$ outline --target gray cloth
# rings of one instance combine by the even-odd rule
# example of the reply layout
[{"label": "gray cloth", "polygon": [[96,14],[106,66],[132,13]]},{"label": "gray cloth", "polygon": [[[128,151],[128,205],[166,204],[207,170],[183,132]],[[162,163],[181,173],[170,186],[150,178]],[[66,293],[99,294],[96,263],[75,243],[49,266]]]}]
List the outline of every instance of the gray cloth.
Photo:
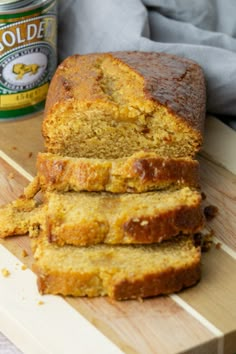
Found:
[{"label": "gray cloth", "polygon": [[171,53],[192,59],[201,65],[205,73],[207,84],[207,94],[208,98],[207,109],[209,113],[236,116],[236,6],[236,0],[96,0],[59,0],[59,56],[60,60],[74,53],[86,54],[85,53],[122,50],[154,51]]},{"label": "gray cloth", "polygon": [[0,353],[3,354],[22,354],[22,352],[16,348],[14,344],[9,340],[0,332]]}]

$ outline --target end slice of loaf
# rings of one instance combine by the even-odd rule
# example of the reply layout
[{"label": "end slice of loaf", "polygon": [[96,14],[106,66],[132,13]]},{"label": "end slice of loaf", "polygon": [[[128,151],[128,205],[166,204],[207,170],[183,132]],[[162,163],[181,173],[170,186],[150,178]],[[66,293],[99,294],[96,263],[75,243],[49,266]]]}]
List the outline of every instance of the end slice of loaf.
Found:
[{"label": "end slice of loaf", "polygon": [[114,194],[103,192],[98,193],[94,192],[71,192],[63,193],[50,192],[46,193],[45,206],[45,218],[46,222],[44,227],[49,241],[57,243],[59,245],[70,244],[78,246],[100,243],[118,244],[141,243],[148,243],[159,242],[177,235],[180,233],[188,234],[198,232],[202,227],[204,222],[204,218],[201,206],[201,197],[200,193],[186,187],[179,190],[171,191],[150,192],[138,194]]},{"label": "end slice of loaf", "polygon": [[137,193],[167,188],[188,186],[195,187],[199,187],[199,165],[198,161],[187,158],[165,158],[152,153],[141,151],[129,157],[110,160],[98,159],[64,157],[48,153],[39,153],[37,159],[37,175],[39,186],[36,186],[36,193],[40,187],[43,190],[53,190],[65,192],[70,191],[106,191],[114,193],[121,193],[130,192]]},{"label": "end slice of loaf", "polygon": [[86,296],[91,297],[107,295],[115,299],[120,300],[149,297],[161,294],[167,294],[180,291],[183,288],[191,286],[200,280],[200,249],[195,247],[193,240],[191,236],[184,236],[176,238],[171,241],[166,241],[161,244],[141,246],[143,245],[125,245],[121,246],[101,245],[95,245],[88,247],[79,247],[69,246],[59,247],[54,244],[50,243],[42,233],[40,237],[31,240],[34,253],[35,262],[33,268],[38,276],[38,285],[39,291],[43,294],[56,294],[78,296]]},{"label": "end slice of loaf", "polygon": [[68,58],[59,66],[51,82],[47,98],[42,130],[48,152],[66,156],[110,159],[129,156],[143,149],[168,157],[193,157],[202,145],[202,135],[205,116],[205,104],[206,98],[204,77],[201,68],[191,60],[163,53],[131,52],[115,52],[80,55],[75,55]]}]

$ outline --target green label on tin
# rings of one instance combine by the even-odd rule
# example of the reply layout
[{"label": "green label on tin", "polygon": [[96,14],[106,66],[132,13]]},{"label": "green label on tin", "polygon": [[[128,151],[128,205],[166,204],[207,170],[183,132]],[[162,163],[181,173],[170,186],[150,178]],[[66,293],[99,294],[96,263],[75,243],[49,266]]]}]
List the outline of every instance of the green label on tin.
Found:
[{"label": "green label on tin", "polygon": [[29,16],[20,21],[8,22],[3,23],[0,18],[1,27],[0,28],[0,118],[6,118],[15,117],[24,115],[24,108],[27,113],[41,102],[46,99],[48,85],[55,71],[56,65],[56,33],[57,27],[56,14],[51,11],[46,14],[44,10],[44,14],[35,17]]}]

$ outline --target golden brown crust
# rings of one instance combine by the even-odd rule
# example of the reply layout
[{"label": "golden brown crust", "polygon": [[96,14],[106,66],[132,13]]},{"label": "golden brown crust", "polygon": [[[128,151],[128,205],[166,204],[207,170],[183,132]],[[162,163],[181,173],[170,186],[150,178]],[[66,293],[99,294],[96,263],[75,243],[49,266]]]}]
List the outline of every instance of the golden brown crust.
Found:
[{"label": "golden brown crust", "polygon": [[153,192],[138,194],[116,194],[87,192],[75,193],[67,193],[63,194],[51,193],[47,194],[46,230],[47,236],[50,242],[54,242],[59,245],[70,244],[78,246],[100,243],[117,244],[142,243],[147,243],[160,242],[175,236],[181,233],[188,234],[197,232],[203,227],[204,221],[203,212],[201,206],[201,195],[196,191],[192,191],[187,187],[180,190],[169,192]]},{"label": "golden brown crust", "polygon": [[138,221],[137,223],[137,219],[133,218],[123,224],[123,229],[125,234],[129,235],[129,237],[133,239],[133,243],[149,243],[160,242],[168,239],[179,234],[179,233],[188,234],[194,233],[198,230],[202,228],[204,220],[201,208],[198,206],[188,206],[184,205],[172,211],[165,212],[160,215],[156,215],[149,217],[139,217]]},{"label": "golden brown crust", "polygon": [[127,158],[112,160],[91,159],[81,158],[68,158],[46,153],[39,153],[37,159],[37,173],[40,187],[44,190],[71,191],[81,191],[85,190],[90,191],[106,191],[114,193],[120,193],[131,192],[136,193],[173,187],[181,187],[186,186],[195,187],[199,187],[199,163],[195,160],[184,158],[175,159],[160,157],[154,153],[139,152]]},{"label": "golden brown crust", "polygon": [[[79,94],[82,101],[89,101],[98,99],[103,97],[101,95],[94,85],[93,78],[96,82],[96,71],[91,69],[96,67],[96,63],[103,55],[99,54],[95,54],[83,55],[76,54],[67,58],[59,65],[55,74],[51,81],[50,86],[47,97],[44,114],[45,118],[56,103],[57,104],[61,101],[65,102],[75,97],[77,87],[80,91]],[[86,69],[90,69],[91,81],[91,86],[88,86],[88,73]],[[73,68],[76,68],[77,72],[76,76]]]},{"label": "golden brown crust", "polygon": [[168,294],[175,293],[180,291],[184,288],[190,287],[194,285],[200,280],[201,274],[201,268],[200,263],[201,262],[197,261],[189,267],[184,268],[180,269],[168,269],[161,274],[157,276],[154,274],[149,274],[145,276],[142,280],[131,281],[125,280],[115,285],[112,291],[111,297],[117,300],[122,300],[144,298],[156,296],[162,294]]},{"label": "golden brown crust", "polygon": [[117,52],[111,54],[126,64],[142,76],[145,81],[145,90],[147,97],[156,101],[169,108],[169,110],[182,119],[190,126],[202,134],[204,126],[206,103],[205,81],[202,69],[199,65],[191,60],[164,53],[148,52],[136,52]]}]

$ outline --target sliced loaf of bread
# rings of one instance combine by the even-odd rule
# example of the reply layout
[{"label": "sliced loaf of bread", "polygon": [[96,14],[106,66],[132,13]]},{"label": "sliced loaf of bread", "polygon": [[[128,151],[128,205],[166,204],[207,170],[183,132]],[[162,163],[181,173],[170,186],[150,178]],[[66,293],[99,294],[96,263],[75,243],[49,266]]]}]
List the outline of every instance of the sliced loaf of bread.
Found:
[{"label": "sliced loaf of bread", "polygon": [[69,246],[59,247],[53,243],[49,243],[46,236],[42,233],[39,237],[31,239],[35,260],[33,268],[38,277],[38,285],[39,291],[43,294],[55,294],[93,297],[106,295],[117,300],[151,297],[161,294],[167,294],[180,291],[183,288],[191,286],[198,282],[200,278],[200,248],[195,247],[192,236],[182,236],[159,244],[145,245],[95,245],[88,247],[79,247]]},{"label": "sliced loaf of bread", "polygon": [[103,192],[98,193],[94,192],[69,192],[65,193],[47,192],[45,199],[45,225],[41,226],[44,228],[49,241],[60,245],[69,244],[79,246],[100,243],[118,244],[141,243],[155,243],[175,236],[180,233],[189,234],[197,232],[203,227],[204,219],[203,212],[201,206],[201,193],[186,187],[178,190],[170,191],[151,192],[136,194],[114,194]]}]

